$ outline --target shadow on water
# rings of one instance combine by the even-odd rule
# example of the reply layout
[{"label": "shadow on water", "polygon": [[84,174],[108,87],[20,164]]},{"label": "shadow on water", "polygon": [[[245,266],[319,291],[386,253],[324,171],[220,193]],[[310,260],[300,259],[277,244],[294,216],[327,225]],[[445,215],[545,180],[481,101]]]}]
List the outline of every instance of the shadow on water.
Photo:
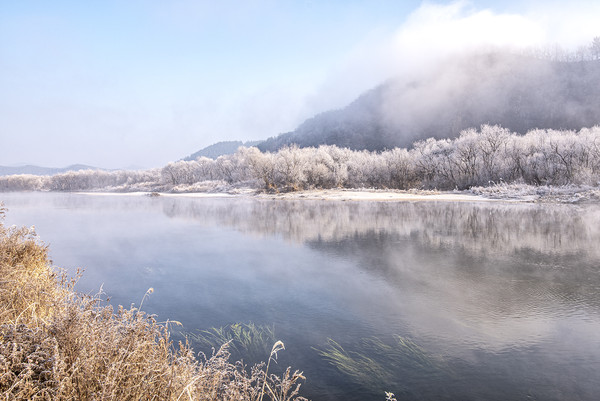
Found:
[{"label": "shadow on water", "polygon": [[599,391],[600,337],[600,207],[592,206],[489,203],[284,201],[249,199],[204,199],[164,197],[90,196],[71,194],[2,194],[9,209],[8,224],[36,225],[42,238],[50,244],[54,262],[68,268],[87,267],[79,289],[94,292],[101,283],[116,304],[138,303],[149,286],[156,290],[143,307],[160,318],[180,320],[189,336],[203,351],[231,339],[236,351],[246,361],[265,360],[274,340],[283,340],[287,348],[279,358],[279,367],[292,365],[307,374],[304,393],[315,400],[385,400],[384,390],[395,392],[398,399],[461,399],[465,400],[544,399],[595,399]]}]

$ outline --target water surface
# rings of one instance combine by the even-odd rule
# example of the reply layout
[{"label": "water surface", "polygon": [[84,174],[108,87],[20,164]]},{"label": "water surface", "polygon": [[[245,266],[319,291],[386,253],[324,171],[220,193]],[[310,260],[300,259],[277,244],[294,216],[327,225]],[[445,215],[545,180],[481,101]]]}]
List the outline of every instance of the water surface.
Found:
[{"label": "water surface", "polygon": [[[143,309],[158,316],[158,320],[179,320],[189,332],[241,322],[274,327],[276,338],[284,341],[287,349],[279,355],[278,369],[291,365],[308,376],[302,392],[314,400],[384,400],[384,391],[394,391],[399,399],[504,400],[508,399],[595,400],[600,389],[600,208],[596,206],[431,202],[366,202],[218,199],[31,193],[0,195],[9,210],[5,223],[34,226],[41,237],[49,245],[54,263],[73,272],[80,266],[86,269],[77,289],[94,294],[101,287],[115,305],[138,306],[148,287],[155,291],[143,304]],[[344,366],[322,356],[333,347],[343,351]]]}]

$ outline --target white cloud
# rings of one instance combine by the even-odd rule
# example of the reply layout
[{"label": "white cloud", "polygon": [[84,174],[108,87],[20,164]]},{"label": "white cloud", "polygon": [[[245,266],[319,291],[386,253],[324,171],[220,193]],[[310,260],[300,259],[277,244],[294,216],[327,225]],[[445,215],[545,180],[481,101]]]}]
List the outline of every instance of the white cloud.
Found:
[{"label": "white cloud", "polygon": [[468,3],[460,1],[449,5],[442,5],[426,4],[422,6],[409,17],[407,21],[398,31],[393,39],[393,48],[401,54],[416,55],[423,53],[443,55],[459,51],[465,51],[490,46],[500,47],[511,46],[529,46],[539,43],[543,40],[544,33],[542,27],[537,23],[521,15],[513,14],[496,14],[489,10],[476,11],[468,7]]},{"label": "white cloud", "polygon": [[426,2],[408,16],[403,24],[395,30],[387,32],[374,30],[372,35],[359,43],[338,64],[320,86],[316,94],[307,99],[308,109],[315,112],[342,107],[366,90],[392,77],[405,76],[409,79],[414,75],[437,67],[437,63],[453,54],[481,50],[504,49],[521,50],[558,45],[571,51],[588,44],[594,36],[600,36],[600,4],[587,1],[574,2],[567,5],[563,2],[549,3],[533,3],[511,12],[497,12],[491,9],[478,8],[470,1],[457,1],[449,4],[443,4]]},{"label": "white cloud", "polygon": [[557,44],[563,47],[572,49],[582,45],[586,45],[591,41],[593,37],[600,36],[600,2],[594,1],[575,1],[565,2],[547,2],[538,7],[533,7],[526,12],[527,17],[532,20],[537,22],[542,28],[544,33],[544,44]]}]

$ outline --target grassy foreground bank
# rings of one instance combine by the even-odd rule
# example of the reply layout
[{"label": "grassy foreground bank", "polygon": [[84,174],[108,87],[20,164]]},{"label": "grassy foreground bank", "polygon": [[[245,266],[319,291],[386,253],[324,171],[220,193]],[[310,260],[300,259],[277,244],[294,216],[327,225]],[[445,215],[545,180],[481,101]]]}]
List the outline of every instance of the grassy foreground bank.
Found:
[{"label": "grassy foreground bank", "polygon": [[[305,400],[298,395],[302,373],[288,368],[280,377],[269,373],[269,363],[246,367],[240,362],[229,362],[229,352],[225,346],[209,357],[196,356],[187,343],[175,345],[170,338],[168,323],[157,323],[154,318],[135,308],[127,309],[120,307],[116,310],[102,302],[99,298],[77,294],[73,289],[75,281],[51,266],[47,249],[39,240],[32,229],[3,226],[4,210],[0,204],[0,398],[7,400],[296,400]],[[270,355],[264,355],[269,362],[284,345],[277,341]]]}]

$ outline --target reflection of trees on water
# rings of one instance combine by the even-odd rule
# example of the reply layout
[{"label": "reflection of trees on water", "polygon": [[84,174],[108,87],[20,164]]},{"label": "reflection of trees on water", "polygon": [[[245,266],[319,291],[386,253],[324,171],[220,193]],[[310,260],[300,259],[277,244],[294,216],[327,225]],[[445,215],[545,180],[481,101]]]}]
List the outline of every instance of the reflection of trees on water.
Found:
[{"label": "reflection of trees on water", "polygon": [[413,239],[429,246],[442,247],[460,247],[472,254],[488,255],[494,252],[548,255],[559,257],[583,252],[594,257],[600,257],[600,247],[596,246],[600,239],[600,208],[596,206],[548,205],[493,203],[431,202],[351,202],[300,200],[264,200],[248,198],[221,199],[191,198],[85,195],[43,193],[17,197],[21,208],[25,206],[35,208],[49,205],[54,208],[98,210],[160,210],[169,217],[192,219],[204,225],[226,226],[243,233],[267,236],[279,236],[289,241],[302,243],[318,241],[337,242],[372,232]]},{"label": "reflection of trees on water", "polygon": [[[334,254],[351,261],[361,269],[381,278],[405,293],[423,292],[427,298],[440,300],[438,305],[461,305],[457,312],[469,316],[485,316],[491,326],[480,327],[491,335],[497,320],[510,316],[544,316],[566,308],[589,307],[596,312],[600,304],[600,293],[596,290],[600,285],[599,267],[600,253],[600,208],[592,206],[509,204],[502,203],[366,202],[232,200],[208,201],[175,199],[163,203],[163,210],[172,217],[192,218],[201,223],[228,227],[252,235],[279,236],[293,242],[305,243],[313,249]],[[514,333],[515,337],[536,332],[532,326],[529,333]]]},{"label": "reflection of trees on water", "polygon": [[545,205],[490,203],[430,202],[363,202],[248,200],[164,199],[163,211],[171,217],[193,218],[206,224],[225,225],[243,233],[280,236],[290,241],[303,243],[315,241],[335,242],[372,232],[384,233],[402,238],[412,238],[430,246],[438,247],[457,246],[472,254],[485,255],[496,251],[504,253],[530,252],[557,256],[583,252],[600,257],[600,250],[596,245],[600,239],[600,207],[577,207],[569,205]]}]

